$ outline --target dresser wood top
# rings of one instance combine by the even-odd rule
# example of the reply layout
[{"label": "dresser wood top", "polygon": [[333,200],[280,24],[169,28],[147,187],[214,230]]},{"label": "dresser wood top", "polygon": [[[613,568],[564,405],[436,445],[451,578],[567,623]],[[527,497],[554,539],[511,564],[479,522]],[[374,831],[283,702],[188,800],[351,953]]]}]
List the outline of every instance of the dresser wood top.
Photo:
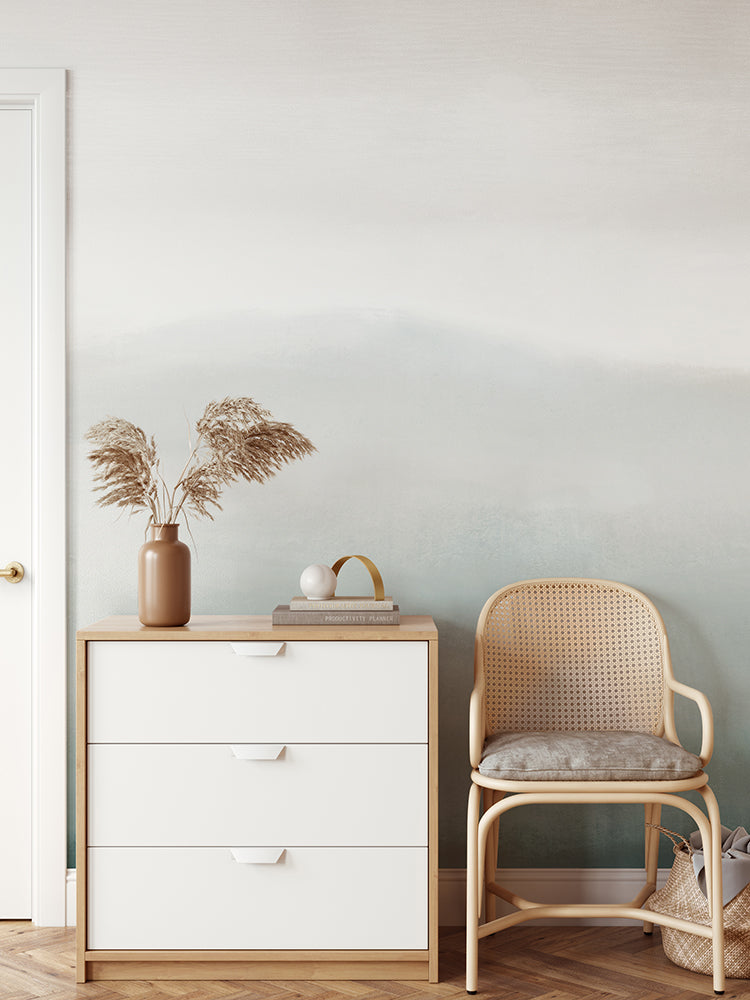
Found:
[{"label": "dresser wood top", "polygon": [[228,641],[358,640],[382,641],[437,640],[437,630],[431,616],[402,615],[400,625],[332,626],[274,626],[270,615],[227,615],[223,616],[203,615],[193,616],[187,625],[179,627],[146,627],[133,615],[111,616],[79,630],[77,636],[78,641],[95,640],[148,640],[185,641],[189,640]]}]

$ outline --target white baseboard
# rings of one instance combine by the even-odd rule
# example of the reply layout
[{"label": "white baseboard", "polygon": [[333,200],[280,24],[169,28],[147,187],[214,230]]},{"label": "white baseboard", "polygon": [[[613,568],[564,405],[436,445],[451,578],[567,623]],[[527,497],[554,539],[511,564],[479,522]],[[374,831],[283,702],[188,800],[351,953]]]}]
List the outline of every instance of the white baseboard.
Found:
[{"label": "white baseboard", "polygon": [[76,869],[68,869],[66,877],[66,891],[65,906],[66,926],[71,927],[76,926]]},{"label": "white baseboard", "polygon": [[[642,869],[567,869],[510,869],[498,872],[498,880],[524,898],[552,903],[574,902],[579,903],[596,903],[625,902],[634,898],[644,883],[645,877]],[[441,869],[439,873],[439,921],[441,926],[465,926],[466,869]],[[76,870],[68,869],[66,883],[66,926],[76,926]],[[633,922],[619,919],[557,920],[561,923],[600,925],[627,925]],[[660,869],[657,878],[657,887],[664,885],[670,869]],[[512,907],[497,899],[498,915],[512,911]]]}]

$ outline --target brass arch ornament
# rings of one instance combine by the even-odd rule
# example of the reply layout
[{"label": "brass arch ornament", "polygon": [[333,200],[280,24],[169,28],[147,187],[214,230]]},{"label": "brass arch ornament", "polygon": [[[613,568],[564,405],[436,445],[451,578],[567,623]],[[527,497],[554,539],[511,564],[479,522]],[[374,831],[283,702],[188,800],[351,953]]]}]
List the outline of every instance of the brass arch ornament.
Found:
[{"label": "brass arch ornament", "polygon": [[358,559],[367,569],[372,580],[375,600],[384,600],[385,596],[384,586],[381,574],[374,562],[367,557],[362,555],[348,555],[337,559],[331,568],[337,579],[340,570],[347,561],[351,559]]}]

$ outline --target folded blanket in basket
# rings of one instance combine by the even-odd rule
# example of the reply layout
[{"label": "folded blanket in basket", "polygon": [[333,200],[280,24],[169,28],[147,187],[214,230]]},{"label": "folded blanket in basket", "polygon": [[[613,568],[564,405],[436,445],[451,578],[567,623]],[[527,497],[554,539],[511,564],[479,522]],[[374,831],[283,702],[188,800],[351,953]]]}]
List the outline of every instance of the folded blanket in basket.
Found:
[{"label": "folded blanket in basket", "polygon": [[[722,825],[722,866],[723,904],[725,905],[737,895],[746,885],[750,884],[750,836],[744,827],[739,827],[732,831]],[[702,839],[699,831],[695,831],[690,837],[690,844],[693,849],[692,862],[698,884],[704,896],[707,896]]]}]

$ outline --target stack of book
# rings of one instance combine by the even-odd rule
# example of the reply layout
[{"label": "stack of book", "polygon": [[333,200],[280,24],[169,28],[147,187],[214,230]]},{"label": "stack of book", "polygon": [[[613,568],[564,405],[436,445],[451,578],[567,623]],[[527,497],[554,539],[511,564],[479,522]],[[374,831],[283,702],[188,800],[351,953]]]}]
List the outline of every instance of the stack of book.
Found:
[{"label": "stack of book", "polygon": [[286,605],[277,605],[272,614],[272,625],[279,625],[396,625],[400,623],[399,605],[394,603],[392,597],[385,597],[381,600],[370,597],[335,597],[325,600],[316,600],[303,597],[295,597]]}]

